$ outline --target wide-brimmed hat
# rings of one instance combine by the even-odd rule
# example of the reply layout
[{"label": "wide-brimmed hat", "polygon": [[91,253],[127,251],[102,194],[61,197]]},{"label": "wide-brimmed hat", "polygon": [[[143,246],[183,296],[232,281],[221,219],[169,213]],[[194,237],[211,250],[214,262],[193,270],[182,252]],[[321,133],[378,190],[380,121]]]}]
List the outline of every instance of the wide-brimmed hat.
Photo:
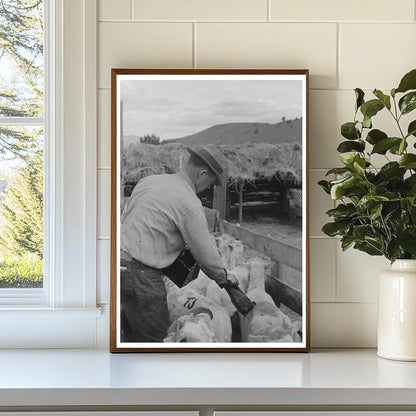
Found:
[{"label": "wide-brimmed hat", "polygon": [[193,148],[187,147],[186,148],[190,153],[198,157],[204,161],[208,165],[211,170],[217,177],[216,186],[222,186],[224,180],[226,180],[228,169],[228,161],[218,149],[215,145],[210,144]]}]

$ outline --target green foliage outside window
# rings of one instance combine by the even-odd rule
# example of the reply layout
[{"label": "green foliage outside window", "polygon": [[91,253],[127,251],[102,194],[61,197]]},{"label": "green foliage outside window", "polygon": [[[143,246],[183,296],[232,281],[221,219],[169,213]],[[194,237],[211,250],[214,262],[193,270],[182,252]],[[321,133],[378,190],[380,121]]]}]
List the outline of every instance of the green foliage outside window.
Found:
[{"label": "green foliage outside window", "polygon": [[13,180],[8,179],[6,188],[0,194],[0,288],[9,287],[42,287],[43,229],[43,139],[42,128],[30,128],[32,117],[43,117],[43,82],[44,72],[43,49],[43,2],[39,0],[0,0],[0,117],[10,117],[27,118],[27,125],[0,124],[0,177],[7,171],[13,171]]}]

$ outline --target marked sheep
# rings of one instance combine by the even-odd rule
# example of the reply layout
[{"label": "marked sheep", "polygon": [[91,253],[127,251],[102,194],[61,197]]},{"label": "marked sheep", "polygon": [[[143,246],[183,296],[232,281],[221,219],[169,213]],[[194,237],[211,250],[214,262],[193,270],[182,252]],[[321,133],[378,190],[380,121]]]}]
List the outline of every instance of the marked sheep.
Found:
[{"label": "marked sheep", "polygon": [[[170,281],[168,279],[165,283],[167,288],[167,299],[169,312],[172,324],[168,330],[168,336],[163,340],[166,342],[230,342],[232,333],[231,322],[230,317],[226,309],[222,307],[212,300],[189,287],[179,288]],[[206,341],[209,337],[210,341]],[[210,332],[207,332],[207,327]]]}]

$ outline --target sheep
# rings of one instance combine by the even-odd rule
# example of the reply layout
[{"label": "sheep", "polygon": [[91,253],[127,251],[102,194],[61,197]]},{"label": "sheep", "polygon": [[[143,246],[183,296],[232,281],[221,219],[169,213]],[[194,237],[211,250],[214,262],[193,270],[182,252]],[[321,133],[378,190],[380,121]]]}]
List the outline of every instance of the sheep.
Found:
[{"label": "sheep", "polygon": [[169,328],[167,337],[164,338],[164,342],[215,342],[216,340],[213,333],[210,328],[206,319],[207,314],[189,314],[179,317]]},{"label": "sheep", "polygon": [[250,272],[250,281],[247,292],[247,296],[256,303],[255,307],[245,316],[241,318],[242,342],[295,342],[299,341],[298,333],[300,322],[292,323],[287,315],[284,314],[275,304],[272,298],[265,291],[265,271],[264,262],[259,259],[252,259],[249,264]]},{"label": "sheep", "polygon": [[218,250],[223,261],[227,269],[232,269],[240,265],[244,262],[244,246],[241,241],[237,240],[233,237],[227,234],[223,234],[216,237],[216,242]]},{"label": "sheep", "polygon": [[[172,324],[168,331],[168,335],[165,339],[166,342],[176,339],[185,339],[189,342],[206,342],[207,337],[211,337],[212,342],[230,342],[232,333],[231,322],[230,317],[226,309],[216,303],[207,297],[188,287],[179,288],[171,282],[166,281],[168,308]],[[207,327],[212,332],[208,335]]]},{"label": "sheep", "polygon": [[189,283],[186,287],[194,290],[200,294],[205,295],[207,287],[213,281],[201,270],[200,270],[197,278]]},{"label": "sheep", "polygon": [[[219,305],[226,309],[230,316],[234,314],[236,310],[235,306],[231,302],[230,298],[225,289],[221,289],[214,281],[211,281],[206,289],[206,296],[212,300]],[[248,275],[249,275],[247,267],[240,266],[228,271],[232,274],[238,279],[240,289],[245,293],[247,289],[248,285]]]}]

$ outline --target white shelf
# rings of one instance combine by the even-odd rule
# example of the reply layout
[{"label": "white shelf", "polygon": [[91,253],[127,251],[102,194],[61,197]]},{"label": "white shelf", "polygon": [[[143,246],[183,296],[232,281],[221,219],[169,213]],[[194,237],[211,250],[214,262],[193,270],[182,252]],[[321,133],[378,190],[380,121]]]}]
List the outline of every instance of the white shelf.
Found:
[{"label": "white shelf", "polygon": [[272,406],[276,408],[302,406],[377,406],[409,406],[416,409],[416,363],[395,362],[378,358],[375,350],[316,350],[310,353],[257,353],[203,354],[199,353],[135,354],[111,354],[104,350],[64,350],[0,350],[0,409],[24,407],[29,408],[73,406],[133,406],[137,407],[150,406],[193,406],[197,408],[207,406],[215,408],[227,406]]}]

